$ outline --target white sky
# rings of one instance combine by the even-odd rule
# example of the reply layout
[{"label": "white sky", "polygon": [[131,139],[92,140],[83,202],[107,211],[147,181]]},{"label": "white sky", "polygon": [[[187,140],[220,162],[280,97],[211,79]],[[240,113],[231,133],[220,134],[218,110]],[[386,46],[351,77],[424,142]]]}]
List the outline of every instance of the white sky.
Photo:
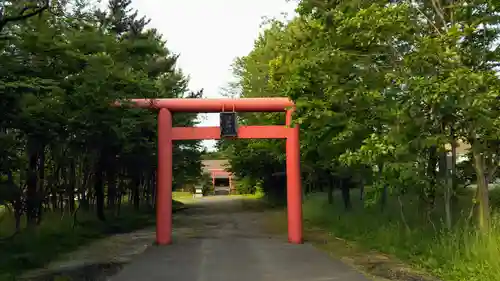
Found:
[{"label": "white sky", "polygon": [[[283,0],[133,0],[132,6],[139,11],[139,15],[145,15],[152,20],[150,26],[156,28],[166,38],[168,48],[175,53],[180,54],[178,65],[190,78],[189,88],[194,91],[204,88],[205,97],[212,98],[221,97],[221,88],[227,86],[228,82],[232,80],[232,74],[230,68],[234,58],[248,54],[253,49],[253,44],[259,33],[263,17],[282,17],[282,13],[288,14],[288,18],[294,15],[296,3]],[[218,126],[219,119],[217,114],[206,114],[201,126]],[[205,145],[209,148],[213,147],[214,141],[206,141]]]}]

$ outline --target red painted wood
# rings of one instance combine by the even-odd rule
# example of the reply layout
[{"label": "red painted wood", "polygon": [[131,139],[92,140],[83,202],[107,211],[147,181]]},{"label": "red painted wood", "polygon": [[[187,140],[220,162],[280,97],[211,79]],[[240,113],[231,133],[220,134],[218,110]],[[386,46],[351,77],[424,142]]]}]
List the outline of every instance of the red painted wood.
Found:
[{"label": "red painted wood", "polygon": [[[283,112],[294,106],[293,102],[287,98],[252,98],[230,99],[197,99],[193,98],[167,99],[132,99],[129,101],[131,106],[142,108],[166,108],[173,112]],[[113,105],[118,106],[125,105],[125,102],[117,102]]]},{"label": "red painted wood", "polygon": [[286,125],[290,127],[291,132],[286,141],[286,164],[287,186],[287,206],[288,228],[288,239],[290,243],[299,244],[303,242],[302,231],[302,199],[301,182],[300,159],[299,127],[296,124],[295,127],[291,127],[292,111],[288,111],[286,117]]},{"label": "red painted wood", "polygon": [[157,209],[156,230],[156,240],[158,244],[163,245],[170,244],[172,241],[172,148],[171,132],[172,126],[172,116],[170,111],[166,109],[160,109],[158,116],[158,144],[158,150],[157,193],[156,198],[157,202],[156,211]]},{"label": "red painted wood", "polygon": [[[265,139],[282,138],[286,138],[291,131],[291,129],[284,126],[242,126],[238,128],[238,139]],[[220,127],[173,127],[172,130],[172,140],[197,140],[220,139]]]}]

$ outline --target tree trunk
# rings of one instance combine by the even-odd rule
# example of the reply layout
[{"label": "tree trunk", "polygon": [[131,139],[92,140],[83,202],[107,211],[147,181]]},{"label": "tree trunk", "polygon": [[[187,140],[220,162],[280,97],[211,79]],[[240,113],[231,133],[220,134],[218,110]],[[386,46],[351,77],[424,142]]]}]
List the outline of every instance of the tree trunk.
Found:
[{"label": "tree trunk", "polygon": [[[381,196],[380,201],[380,205],[382,213],[385,209],[386,209],[388,193],[388,188],[387,183],[386,185],[384,181],[383,183],[383,187]],[[378,167],[378,174],[380,180],[383,176],[383,171],[384,167],[383,163],[381,163],[377,165]]]},{"label": "tree trunk", "polygon": [[104,156],[102,151],[96,166],[94,174],[95,174],[94,186],[94,190],[96,199],[96,210],[97,218],[102,221],[105,221],[104,205],[105,201],[104,194],[104,182],[103,178],[104,160]]},{"label": "tree trunk", "polygon": [[446,151],[441,153],[439,168],[439,170],[441,181],[440,181],[444,189],[444,198],[445,220],[445,224],[448,229],[451,229],[452,224],[451,201],[452,187],[452,183],[448,166],[448,156]]},{"label": "tree trunk", "polygon": [[147,173],[148,172],[144,172],[142,176],[142,180],[143,194],[143,199],[147,206],[148,204],[149,206],[149,195],[150,197],[149,188],[149,179]]},{"label": "tree trunk", "polygon": [[23,206],[21,197],[19,196],[20,197],[16,199],[13,204],[14,209],[15,223],[15,232],[18,233],[21,231],[21,221],[23,210]]},{"label": "tree trunk", "polygon": [[[22,194],[22,193],[18,186],[17,185],[17,189],[15,195],[12,199],[12,203],[14,211],[15,225],[15,233],[19,233],[21,230],[21,220],[23,211]],[[8,183],[14,186],[15,185],[12,171],[10,170],[9,170],[7,175],[7,179]]]},{"label": "tree trunk", "polygon": [[327,191],[328,197],[328,204],[333,204],[334,200],[334,181],[330,175],[328,178],[328,187]]},{"label": "tree trunk", "polygon": [[452,133],[452,140],[453,138],[451,145],[451,161],[450,165],[451,181],[452,193],[451,195],[452,203],[458,203],[458,199],[456,195],[456,192],[458,187],[458,183],[456,167],[457,161],[457,142],[453,132]]},{"label": "tree trunk", "polygon": [[82,209],[87,211],[90,210],[90,186],[89,182],[91,181],[91,176],[90,169],[91,165],[86,160],[85,162],[86,157],[82,157],[81,168],[81,175],[82,179],[81,188],[80,193],[81,191],[81,201],[78,203],[81,205]]},{"label": "tree trunk", "polygon": [[51,203],[53,210],[57,210],[59,209],[58,198],[57,182],[59,170],[59,165],[56,163],[54,163],[54,168],[51,175],[50,176],[48,182],[48,188],[50,188]]},{"label": "tree trunk", "polygon": [[352,206],[350,198],[350,190],[349,186],[345,183],[343,179],[340,179],[339,182],[342,195],[342,197],[344,204],[345,210],[348,211],[352,209]]},{"label": "tree trunk", "polygon": [[435,195],[437,179],[437,174],[436,167],[438,163],[438,161],[437,146],[432,146],[429,151],[429,156],[427,170],[427,176],[429,180],[429,185],[428,189],[424,191],[424,194],[426,202],[428,206],[428,209],[432,209],[434,205],[435,201]]},{"label": "tree trunk", "polygon": [[86,190],[82,190],[81,194],[81,198],[79,203],[80,205],[83,209],[88,211],[89,209],[89,200],[86,194]]},{"label": "tree trunk", "polygon": [[38,226],[40,224],[42,220],[43,210],[43,206],[45,199],[45,162],[46,158],[45,151],[45,146],[41,146],[38,152],[37,175],[38,175],[37,186],[37,222]]},{"label": "tree trunk", "polygon": [[116,198],[117,191],[116,176],[116,169],[114,166],[114,161],[110,161],[109,165],[108,166],[106,174],[107,178],[108,187],[107,191],[108,195],[108,208],[112,210],[115,210]]},{"label": "tree trunk", "polygon": [[126,184],[125,179],[120,176],[119,176],[118,180],[117,201],[116,199],[117,204],[116,213],[118,217],[120,214],[122,203],[123,203],[124,195],[126,195],[127,188]]},{"label": "tree trunk", "polygon": [[427,185],[421,193],[421,198],[420,202],[423,218],[422,216],[423,221],[428,222],[434,209],[435,203],[436,193],[436,189],[438,177],[437,173],[436,168],[439,162],[438,148],[435,144],[429,148],[427,164]]},{"label": "tree trunk", "polygon": [[334,187],[331,185],[329,185],[328,188],[328,204],[333,204],[334,200],[333,191],[334,193]]},{"label": "tree trunk", "polygon": [[38,150],[36,141],[32,138],[28,138],[27,149],[28,162],[27,179],[26,202],[26,207],[27,223],[28,227],[34,226],[36,223],[36,217],[38,213],[37,209],[38,205],[39,205],[37,201],[38,197],[37,182],[37,178]]},{"label": "tree trunk", "polygon": [[447,182],[445,185],[444,199],[445,217],[445,223],[447,228],[451,230],[452,224],[452,195],[452,186],[451,182]]},{"label": "tree trunk", "polygon": [[76,160],[72,157],[70,160],[67,191],[68,201],[68,208],[71,214],[75,211],[75,189],[77,180],[76,177]]},{"label": "tree trunk", "polygon": [[480,149],[478,144],[473,143],[472,145],[474,161],[474,165],[477,177],[477,191],[478,195],[477,197],[479,205],[478,212],[477,211],[478,219],[478,223],[481,230],[485,232],[489,230],[490,224],[490,219],[489,196],[488,183],[486,179],[485,170],[485,162],[483,153]]},{"label": "tree trunk", "polygon": [[57,211],[59,207],[58,204],[58,196],[56,190],[56,188],[52,187],[51,194],[51,204],[54,211]]},{"label": "tree trunk", "polygon": [[[155,183],[155,173],[154,171],[150,171],[149,173],[148,182],[148,191],[149,195],[147,201],[151,209],[154,209],[154,201]],[[234,183],[233,181],[233,185],[234,187]]]},{"label": "tree trunk", "polygon": [[363,179],[361,180],[360,193],[360,201],[363,202],[364,202],[365,192],[365,180]]},{"label": "tree trunk", "polygon": [[151,194],[151,205],[152,205],[154,209],[156,205],[156,193],[157,189],[156,180],[156,171],[155,169],[152,173],[152,178],[151,189],[152,187]]},{"label": "tree trunk", "polygon": [[139,191],[140,181],[140,177],[139,175],[135,175],[133,180],[132,183],[132,195],[133,205],[136,210],[138,210],[140,205],[140,195]]}]

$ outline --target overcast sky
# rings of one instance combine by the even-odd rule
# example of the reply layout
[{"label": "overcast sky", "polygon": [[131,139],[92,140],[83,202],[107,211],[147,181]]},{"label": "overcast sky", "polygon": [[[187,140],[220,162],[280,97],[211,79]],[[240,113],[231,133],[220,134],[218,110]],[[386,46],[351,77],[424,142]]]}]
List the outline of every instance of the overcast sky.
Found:
[{"label": "overcast sky", "polygon": [[[190,78],[189,86],[191,90],[198,90],[204,88],[205,96],[210,98],[221,97],[221,88],[226,86],[232,78],[230,67],[235,57],[246,55],[252,50],[253,44],[259,33],[263,17],[282,17],[281,13],[286,13],[289,17],[293,16],[296,4],[285,0],[133,0],[133,7],[137,9],[141,15],[145,15],[151,19],[150,26],[155,28],[162,33],[169,49],[180,55],[178,65]],[[201,126],[218,126],[218,114],[207,114]],[[212,147],[214,142],[209,141],[205,143],[207,147]]]}]

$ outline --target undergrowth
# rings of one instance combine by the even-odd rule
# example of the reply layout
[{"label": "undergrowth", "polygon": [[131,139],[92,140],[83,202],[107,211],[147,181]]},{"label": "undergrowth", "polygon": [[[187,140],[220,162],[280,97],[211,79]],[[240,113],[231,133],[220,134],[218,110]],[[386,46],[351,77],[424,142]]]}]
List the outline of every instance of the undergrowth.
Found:
[{"label": "undergrowth", "polygon": [[[14,228],[14,220],[12,214],[6,211],[0,214],[0,280],[12,280],[27,270],[42,267],[62,254],[73,251],[91,241],[118,233],[124,233],[147,227],[154,224],[155,220],[154,211],[149,208],[137,211],[132,208],[123,206],[119,216],[117,216],[108,211],[106,221],[99,221],[94,212],[79,210],[78,215],[78,223],[74,224],[73,218],[69,215],[63,215],[59,212],[45,212],[41,224],[32,229],[23,229],[19,234],[12,236]],[[174,201],[174,209],[183,204]]]},{"label": "undergrowth", "polygon": [[[376,250],[393,255],[417,268],[422,269],[444,280],[455,281],[493,281],[500,280],[500,217],[494,210],[493,217],[493,225],[491,231],[486,234],[479,234],[467,219],[470,208],[471,195],[462,195],[456,203],[455,222],[452,229],[447,229],[441,221],[442,214],[438,208],[431,219],[426,218],[418,208],[418,203],[403,197],[403,205],[399,204],[396,198],[391,198],[383,211],[380,205],[366,206],[359,200],[353,199],[353,210],[345,211],[339,194],[336,194],[334,204],[328,204],[326,194],[314,194],[305,198],[304,207],[304,218],[310,224],[321,228],[337,237],[352,241],[364,248]],[[500,195],[499,191],[492,191],[491,197],[493,206],[499,206],[495,203],[500,201]],[[403,216],[406,223],[403,223]]]}]

